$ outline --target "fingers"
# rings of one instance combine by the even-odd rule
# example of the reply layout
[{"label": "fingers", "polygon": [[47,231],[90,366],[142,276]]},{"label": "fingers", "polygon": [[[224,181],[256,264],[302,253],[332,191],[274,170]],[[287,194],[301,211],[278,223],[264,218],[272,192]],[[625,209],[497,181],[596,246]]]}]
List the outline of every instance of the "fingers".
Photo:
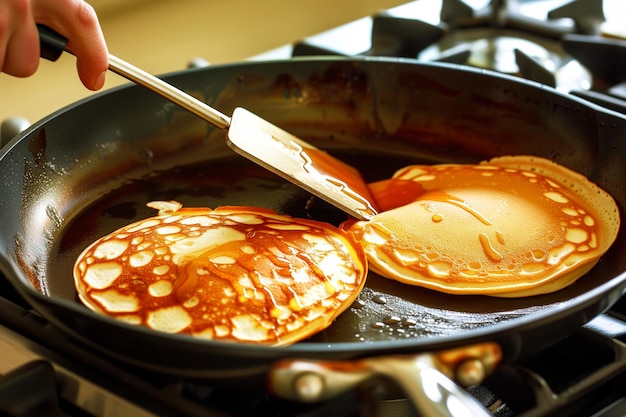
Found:
[{"label": "fingers", "polygon": [[77,57],[77,68],[80,79],[86,87],[92,90],[100,89],[103,85],[106,71],[108,67],[108,52],[102,31],[95,11],[89,4],[81,0],[32,0],[33,6],[33,13],[35,21],[47,25],[68,39],[67,47]]},{"label": "fingers", "polygon": [[98,90],[103,86],[108,65],[108,51],[96,13],[89,4],[81,0],[0,0],[0,71],[11,75],[23,77],[31,75],[37,70],[40,59],[39,39],[35,23],[47,25],[68,39],[67,47],[77,57],[77,70],[82,83],[91,90]]},{"label": "fingers", "polygon": [[77,57],[77,69],[80,77],[84,85],[93,90],[99,89],[103,86],[108,66],[108,52],[102,31],[95,12],[93,8],[87,3],[80,1],[76,12],[78,17],[75,21],[78,25],[72,28],[74,32],[69,36],[68,47]]},{"label": "fingers", "polygon": [[0,71],[4,72],[13,76],[24,77],[32,75],[37,70],[39,63],[39,41],[35,23],[32,14],[29,0],[7,0],[5,1],[0,1]]}]

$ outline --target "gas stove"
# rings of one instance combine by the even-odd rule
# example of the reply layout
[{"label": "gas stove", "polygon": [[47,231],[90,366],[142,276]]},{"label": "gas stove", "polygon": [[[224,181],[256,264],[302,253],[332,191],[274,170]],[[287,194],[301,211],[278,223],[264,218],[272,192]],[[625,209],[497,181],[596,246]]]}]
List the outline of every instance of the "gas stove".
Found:
[{"label": "gas stove", "polygon": [[624,16],[626,5],[617,0],[418,0],[376,14],[260,55],[254,59],[267,59],[290,56],[331,55],[358,56],[389,56],[412,59],[422,62],[442,62],[477,67],[517,76],[551,86],[562,92],[571,93],[620,112],[625,112],[626,88],[623,69],[626,65],[626,22],[609,19]]},{"label": "gas stove", "polygon": [[[569,94],[573,94],[621,113],[626,113],[626,24],[609,19],[614,16],[623,16],[626,9],[621,0],[509,0],[417,0],[251,58],[257,60],[316,55],[383,56],[401,59],[467,65],[525,78]],[[262,379],[235,380],[231,383],[165,375],[100,356],[44,320],[0,276],[0,415],[19,416],[158,416],[200,415],[205,416],[366,416],[417,416],[421,415],[396,387],[384,380],[374,380],[324,403],[305,404],[279,399],[265,391]],[[578,331],[545,350],[502,367],[478,385],[467,389],[492,415],[503,417],[578,416],[606,417],[626,415],[626,298],[622,298],[610,310],[595,318]]]},{"label": "gas stove", "polygon": [[[154,373],[100,356],[45,321],[35,312],[3,280],[0,307],[0,414],[8,416],[115,416],[122,415],[145,416],[187,416],[227,417],[248,416],[333,417],[420,416],[410,401],[385,381],[372,381],[325,403],[302,404],[279,399],[267,393],[262,380],[253,379],[215,382]],[[467,389],[495,417],[583,416],[606,417],[626,415],[626,299],[622,299],[610,310],[594,319],[578,331],[550,348],[502,367],[479,385]]]}]

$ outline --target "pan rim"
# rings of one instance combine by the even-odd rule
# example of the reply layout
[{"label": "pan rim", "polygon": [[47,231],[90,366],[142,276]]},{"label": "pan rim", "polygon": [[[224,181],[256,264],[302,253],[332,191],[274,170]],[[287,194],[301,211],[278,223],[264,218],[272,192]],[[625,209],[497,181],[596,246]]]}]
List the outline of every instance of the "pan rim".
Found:
[{"label": "pan rim", "polygon": [[[427,348],[431,345],[440,346],[439,348],[468,345],[464,341],[472,340],[491,341],[497,342],[497,335],[509,331],[518,331],[535,326],[542,326],[549,322],[557,322],[569,315],[570,310],[593,303],[599,297],[615,291],[618,298],[626,293],[626,272],[622,273],[582,294],[528,315],[515,318],[491,325],[472,330],[470,338],[462,332],[458,334],[429,336],[403,339],[381,340],[367,342],[355,341],[325,343],[301,341],[291,345],[276,347],[264,345],[202,339],[183,334],[172,334],[156,331],[142,326],[132,325],[92,311],[76,302],[48,296],[31,287],[20,287],[18,291],[25,290],[30,293],[26,296],[33,296],[58,305],[78,313],[87,315],[97,319],[103,319],[113,325],[160,338],[173,339],[186,344],[190,343],[200,347],[209,346],[232,351],[234,345],[242,354],[251,351],[272,356],[277,352],[297,355],[314,356],[331,351],[336,354],[354,356],[355,351],[359,356],[386,351],[403,351],[411,348]],[[589,316],[581,325],[594,318]],[[609,308],[608,304],[599,314]],[[4,265],[6,259],[2,258],[2,266]],[[464,295],[454,296],[460,298]],[[420,349],[421,352],[428,351]],[[5,273],[4,268],[0,268]]]}]

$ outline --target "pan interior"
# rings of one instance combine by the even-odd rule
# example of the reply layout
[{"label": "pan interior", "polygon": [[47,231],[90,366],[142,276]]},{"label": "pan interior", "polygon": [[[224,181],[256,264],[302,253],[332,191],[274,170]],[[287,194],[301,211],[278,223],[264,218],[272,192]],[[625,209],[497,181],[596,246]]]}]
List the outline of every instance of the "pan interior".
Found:
[{"label": "pan interior", "polygon": [[[250,162],[237,156],[227,156],[212,160],[153,173],[129,182],[110,192],[73,218],[53,245],[46,269],[51,276],[71,276],[74,262],[82,250],[98,238],[135,220],[155,215],[154,210],[146,207],[146,202],[158,200],[177,200],[187,207],[217,207],[223,205],[248,205],[264,207],[296,217],[316,219],[337,225],[347,218],[343,212]],[[420,338],[424,337],[453,335],[527,315],[541,309],[536,300],[511,300],[503,301],[482,297],[455,297],[391,281],[370,272],[365,288],[351,308],[346,312],[328,329],[309,339],[314,343],[331,343]],[[335,151],[335,156],[348,162],[367,174],[369,181],[386,178],[397,169],[408,164],[429,162],[412,157],[355,151]],[[78,302],[72,280],[48,280],[47,289],[50,295]]]}]

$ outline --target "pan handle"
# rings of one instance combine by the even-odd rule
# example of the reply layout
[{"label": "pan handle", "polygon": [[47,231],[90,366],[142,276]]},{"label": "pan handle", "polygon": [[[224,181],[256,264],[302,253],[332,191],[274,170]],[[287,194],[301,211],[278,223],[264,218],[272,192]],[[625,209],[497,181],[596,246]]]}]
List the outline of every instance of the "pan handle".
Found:
[{"label": "pan handle", "polygon": [[4,119],[0,124],[0,149],[7,145],[9,141],[25,130],[30,126],[30,122],[26,119],[17,116]]},{"label": "pan handle", "polygon": [[472,386],[479,383],[499,365],[502,355],[500,347],[493,343],[483,343],[477,345],[435,353],[422,353],[414,355],[400,355],[375,357],[351,361],[326,361],[291,359],[284,359],[273,364],[268,377],[269,388],[278,396],[299,402],[315,402],[327,400],[356,387],[367,380],[377,376],[385,376],[397,383],[405,392],[422,417],[481,416],[485,417],[493,415],[465,390],[458,386],[453,380],[464,386]]}]

